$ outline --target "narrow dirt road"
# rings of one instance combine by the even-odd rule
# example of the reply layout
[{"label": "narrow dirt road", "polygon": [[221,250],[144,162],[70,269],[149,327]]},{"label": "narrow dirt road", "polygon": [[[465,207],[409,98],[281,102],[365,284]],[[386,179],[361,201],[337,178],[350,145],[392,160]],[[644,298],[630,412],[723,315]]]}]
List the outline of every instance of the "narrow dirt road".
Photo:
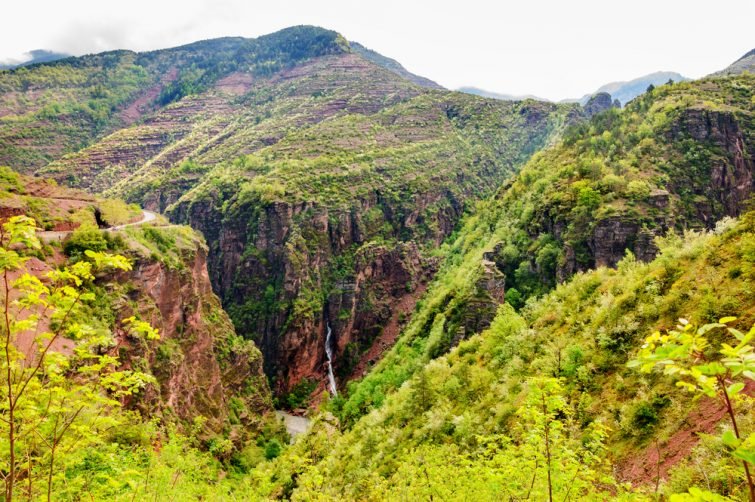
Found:
[{"label": "narrow dirt road", "polygon": [[[151,211],[143,210],[143,216],[141,220],[134,222],[107,228],[102,230],[110,232],[111,231],[116,231],[128,227],[141,225],[156,220],[157,214]],[[73,230],[67,231],[43,231],[37,233],[37,237],[42,241],[46,243],[57,241],[62,241],[67,236],[73,232]]]}]

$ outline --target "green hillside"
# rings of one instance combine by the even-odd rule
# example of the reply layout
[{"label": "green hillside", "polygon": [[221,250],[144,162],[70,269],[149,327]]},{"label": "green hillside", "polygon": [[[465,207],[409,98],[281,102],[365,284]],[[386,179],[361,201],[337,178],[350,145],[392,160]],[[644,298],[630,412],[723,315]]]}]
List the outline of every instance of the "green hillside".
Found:
[{"label": "green hillside", "polygon": [[[505,300],[520,309],[528,298],[543,294],[578,271],[603,266],[614,266],[630,251],[641,260],[651,260],[658,250],[653,238],[688,229],[711,228],[722,216],[735,216],[747,207],[752,188],[753,145],[752,126],[752,76],[664,86],[623,110],[611,110],[568,132],[562,143],[535,155],[522,169],[516,179],[499,190],[495,197],[482,203],[444,250],[445,264],[404,331],[401,341],[366,378],[353,387],[343,410],[347,417],[357,417],[383,400],[386,393],[396,388],[427,360],[448,350],[452,344],[484,328],[498,302],[491,284],[505,283]],[[678,135],[676,141],[667,141],[670,134]],[[437,341],[428,341],[434,332]]]},{"label": "green hillside", "polygon": [[736,64],[729,73],[651,88],[624,107],[589,114],[578,104],[496,100],[447,90],[404,69],[400,64],[322,27],[298,26],[254,39],[222,38],[146,53],[114,51],[0,71],[0,167],[0,207],[0,427],[0,470],[5,500],[451,500],[584,500],[755,501],[755,77]]},{"label": "green hillside", "polygon": [[[464,212],[510,177],[532,154],[555,139],[570,124],[583,120],[580,107],[530,101],[506,103],[422,86],[404,78],[395,66],[358,47],[354,51],[336,32],[300,26],[257,39],[213,41],[149,54],[194,79],[184,87],[182,75],[161,90],[157,105],[134,124],[122,127],[76,152],[63,155],[37,171],[64,184],[115,196],[167,214],[173,222],[188,224],[205,234],[209,247],[209,266],[213,284],[241,335],[255,340],[265,355],[265,367],[277,392],[285,393],[303,381],[321,381],[327,325],[335,331],[338,374],[347,379],[388,325],[397,323],[396,305],[411,304],[435,269],[434,249],[452,232]],[[228,50],[211,52],[211,62],[189,65],[204,70],[190,74],[177,53],[203,58],[204,46],[222,43]]]},{"label": "green hillside", "polygon": [[[538,427],[529,398],[547,378],[557,379],[558,385],[549,392],[558,397],[561,453],[557,497],[564,497],[570,488],[574,498],[599,500],[619,495],[629,488],[612,483],[628,482],[651,495],[658,475],[669,476],[661,485],[661,493],[685,492],[691,485],[705,485],[736,498],[745,497],[746,489],[734,458],[721,457],[721,444],[712,438],[689,442],[682,439],[691,432],[714,434],[720,429],[710,415],[723,419],[723,411],[705,399],[691,399],[668,378],[656,373],[644,375],[625,366],[652,330],[672,328],[680,316],[699,326],[730,314],[739,315],[736,325],[747,332],[755,319],[753,284],[755,277],[755,214],[747,213],[738,224],[730,221],[711,233],[693,233],[660,241],[660,256],[646,265],[629,255],[616,268],[581,273],[517,313],[507,304],[501,306],[489,329],[459,344],[449,354],[430,360],[424,357],[412,379],[385,399],[380,407],[340,433],[324,421],[306,441],[298,444],[277,465],[272,478],[293,490],[293,500],[309,500],[313,497],[378,500],[390,493],[398,499],[427,498],[432,494],[450,500],[462,500],[473,492],[481,501],[523,496],[530,490],[535,499],[547,499],[544,469],[536,467],[537,453],[544,443],[529,436],[527,426]],[[401,348],[404,359],[416,357],[416,347],[436,343],[444,322],[436,317],[434,328],[426,342],[404,340]],[[740,426],[752,432],[752,402],[740,408]],[[665,460],[657,467],[652,460],[657,447]],[[569,474],[570,462],[578,462],[582,469]]]}]

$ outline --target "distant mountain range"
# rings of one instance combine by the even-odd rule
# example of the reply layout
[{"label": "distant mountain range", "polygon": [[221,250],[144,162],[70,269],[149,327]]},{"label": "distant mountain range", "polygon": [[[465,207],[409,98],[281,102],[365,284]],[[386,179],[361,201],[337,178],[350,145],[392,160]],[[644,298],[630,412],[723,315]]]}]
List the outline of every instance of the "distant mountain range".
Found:
[{"label": "distant mountain range", "polygon": [[[604,92],[610,94],[613,99],[618,99],[623,105],[645,92],[650,85],[656,86],[664,84],[670,80],[677,82],[691,80],[676,72],[666,72],[660,71],[627,81],[621,81],[609,83],[602,86],[594,92],[586,94],[580,98],[560,100],[561,103],[569,103],[578,102],[584,106],[592,96]],[[533,99],[543,101],[550,101],[533,95],[513,95],[489,91],[475,87],[468,86],[457,89],[458,91],[485,97],[504,100],[514,100]],[[755,57],[750,53],[750,65],[754,64]]]},{"label": "distant mountain range", "polygon": [[6,70],[24,66],[27,66],[40,63],[45,63],[54,61],[65,58],[71,55],[63,53],[42,49],[38,49],[27,52],[28,59],[18,60],[8,60],[0,61],[0,70]]},{"label": "distant mountain range", "polygon": [[470,86],[466,86],[457,89],[458,91],[479,96],[496,99],[510,101],[518,101],[528,99],[532,99],[542,101],[550,101],[548,100],[531,94],[521,95],[503,94],[489,91],[476,87]]},{"label": "distant mountain range", "polygon": [[622,81],[609,83],[601,87],[593,93],[588,94],[582,97],[579,102],[584,104],[595,94],[602,92],[606,92],[610,94],[613,99],[617,99],[624,105],[636,97],[645,92],[650,85],[657,86],[665,84],[670,80],[676,82],[688,81],[690,79],[676,72],[669,72],[659,71],[627,81]]}]

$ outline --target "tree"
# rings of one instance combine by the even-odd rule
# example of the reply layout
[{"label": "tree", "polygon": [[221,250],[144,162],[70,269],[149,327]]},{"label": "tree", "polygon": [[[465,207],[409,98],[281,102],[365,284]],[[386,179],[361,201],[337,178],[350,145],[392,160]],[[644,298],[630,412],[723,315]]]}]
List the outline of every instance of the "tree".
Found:
[{"label": "tree", "polygon": [[[700,394],[719,401],[726,410],[732,429],[723,434],[722,441],[730,450],[732,455],[742,463],[751,502],[755,502],[755,486],[749,465],[755,465],[755,432],[745,438],[738,425],[735,404],[737,400],[747,398],[742,394],[746,380],[755,381],[755,330],[755,325],[745,334],[729,326],[737,318],[727,317],[716,323],[707,324],[698,328],[683,318],[676,329],[663,334],[657,331],[647,338],[637,358],[628,363],[629,367],[639,368],[642,372],[649,372],[660,366],[665,374],[677,378],[676,385],[694,393]],[[715,334],[723,331],[730,335],[738,342],[733,346],[722,342],[714,349]]]},{"label": "tree", "polygon": [[526,459],[519,472],[531,471],[531,481],[524,498],[567,500],[571,496],[578,498],[588,493],[595,493],[595,485],[599,483],[606,487],[615,486],[615,482],[608,473],[604,453],[604,441],[608,431],[607,427],[599,422],[594,422],[584,431],[579,431],[571,419],[571,409],[566,399],[560,378],[531,378],[528,383],[528,392],[525,404],[518,410],[520,439],[516,456]]},{"label": "tree", "polygon": [[[96,443],[100,432],[116,424],[117,417],[107,411],[121,406],[119,399],[134,393],[154,379],[137,371],[117,371],[118,360],[112,352],[114,344],[111,332],[98,326],[86,313],[82,306],[95,298],[90,289],[96,272],[111,269],[129,270],[132,266],[125,257],[86,250],[81,261],[47,272],[42,279],[29,274],[25,266],[30,254],[41,248],[33,219],[17,215],[4,223],[0,232],[0,270],[3,293],[2,300],[3,316],[0,322],[0,369],[2,384],[0,391],[0,446],[0,473],[5,483],[5,500],[12,501],[17,487],[21,482],[29,500],[40,495],[37,485],[40,481],[46,488],[46,496],[49,501],[59,454]],[[147,324],[130,317],[125,322],[130,335],[154,339],[158,337],[157,331]],[[72,348],[65,350],[64,340]]]}]

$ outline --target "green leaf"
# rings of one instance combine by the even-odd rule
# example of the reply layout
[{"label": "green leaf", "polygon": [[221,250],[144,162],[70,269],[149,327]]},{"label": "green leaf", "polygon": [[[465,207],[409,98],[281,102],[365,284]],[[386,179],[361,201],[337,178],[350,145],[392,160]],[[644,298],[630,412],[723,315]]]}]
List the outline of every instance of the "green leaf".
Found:
[{"label": "green leaf", "polygon": [[739,394],[744,388],[744,383],[740,382],[737,382],[732,384],[726,389],[728,394],[731,396]]},{"label": "green leaf", "polygon": [[751,464],[755,464],[755,449],[749,448],[747,449],[743,448],[739,448],[732,453],[734,456]]},{"label": "green leaf", "polygon": [[741,442],[735,435],[732,430],[726,430],[721,437],[723,444],[730,448],[734,448],[738,447]]},{"label": "green leaf", "polygon": [[695,367],[698,371],[704,375],[708,376],[712,376],[721,375],[726,373],[726,367],[722,364],[718,362],[712,362],[704,365],[700,365]]}]

